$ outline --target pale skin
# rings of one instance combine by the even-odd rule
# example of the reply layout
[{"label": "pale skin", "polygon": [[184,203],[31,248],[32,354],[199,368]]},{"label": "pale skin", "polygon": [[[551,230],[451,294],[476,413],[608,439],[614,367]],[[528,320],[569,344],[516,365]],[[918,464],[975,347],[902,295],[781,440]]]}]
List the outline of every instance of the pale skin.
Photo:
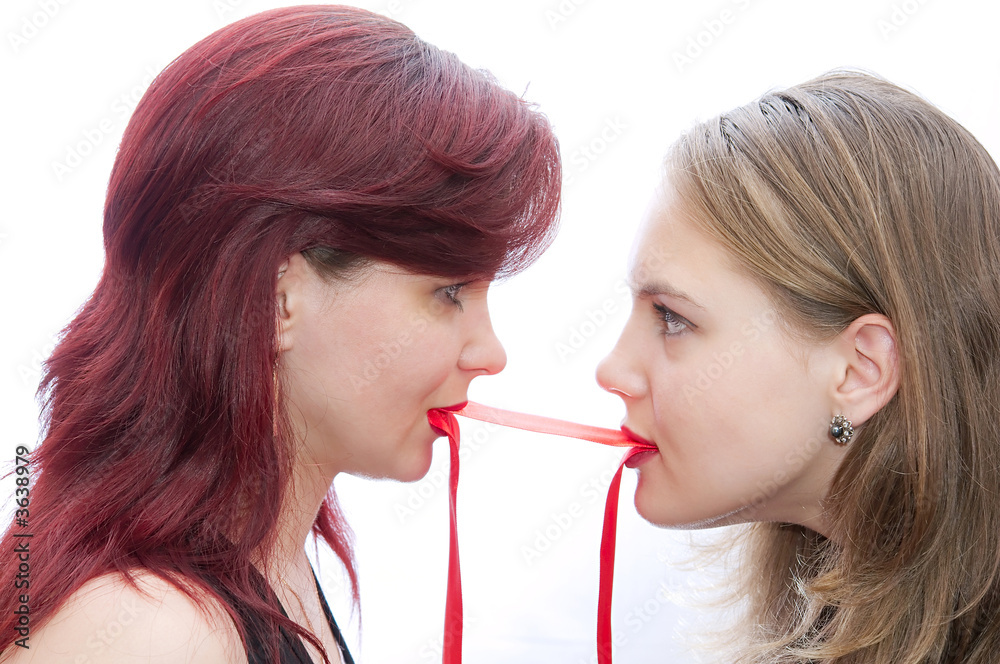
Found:
[{"label": "pale skin", "polygon": [[836,540],[823,508],[834,476],[849,448],[835,444],[828,434],[832,415],[843,414],[858,428],[889,401],[899,386],[894,328],[888,318],[879,314],[861,315],[833,339],[817,343],[789,333],[781,323],[782,315],[755,281],[739,271],[722,246],[696,228],[685,206],[667,181],[656,194],[637,237],[628,265],[634,307],[614,350],[601,362],[597,372],[599,385],[623,399],[627,412],[623,425],[639,436],[656,444],[658,451],[636,460],[639,477],[635,497],[636,510],[650,522],[665,527],[700,528],[756,521],[797,523]]},{"label": "pale skin", "polygon": [[[501,371],[507,359],[492,328],[487,305],[488,282],[458,280],[410,273],[387,263],[375,262],[354,279],[326,282],[297,253],[280,266],[276,297],[279,338],[279,374],[298,442],[289,497],[285,504],[272,565],[262,570],[290,618],[306,628],[311,623],[333,663],[342,660],[321,606],[304,546],[321,504],[336,474],[343,473],[410,481],[421,478],[430,467],[432,442],[439,436],[427,425],[426,410],[465,402],[471,379]],[[136,575],[144,594],[131,587],[118,575],[106,575],[87,582],[45,624],[32,627],[29,649],[14,647],[4,654],[10,664],[79,664],[84,661],[117,664],[246,664],[247,658],[236,628],[223,607],[211,601],[207,615],[176,587],[146,572]],[[314,662],[323,661],[318,652],[306,643]]]}]

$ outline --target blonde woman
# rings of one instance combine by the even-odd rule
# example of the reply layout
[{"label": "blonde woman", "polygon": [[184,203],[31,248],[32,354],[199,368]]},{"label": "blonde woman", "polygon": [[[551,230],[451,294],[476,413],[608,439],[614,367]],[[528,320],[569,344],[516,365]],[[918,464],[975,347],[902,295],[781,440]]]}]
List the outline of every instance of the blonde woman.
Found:
[{"label": "blonde woman", "polygon": [[636,241],[629,267],[635,305],[619,341],[598,369],[598,381],[627,404],[626,430],[659,448],[633,461],[639,476],[634,502],[640,514],[657,526],[697,528],[746,523],[740,595],[748,601],[738,658],[741,662],[995,663],[1000,652],[1000,412],[1000,174],[988,153],[965,129],[923,99],[871,75],[839,72],[775,93],[694,127],[670,149],[665,178]]}]

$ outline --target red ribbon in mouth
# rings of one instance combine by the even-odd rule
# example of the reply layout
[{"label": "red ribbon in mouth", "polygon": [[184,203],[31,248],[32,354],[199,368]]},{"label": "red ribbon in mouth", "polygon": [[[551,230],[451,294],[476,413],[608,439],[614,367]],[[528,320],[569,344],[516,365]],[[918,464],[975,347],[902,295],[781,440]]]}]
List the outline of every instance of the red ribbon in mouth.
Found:
[{"label": "red ribbon in mouth", "polygon": [[629,448],[611,481],[606,502],[600,553],[600,573],[597,630],[597,652],[599,664],[611,664],[612,658],[611,610],[618,503],[622,472],[626,461],[636,454],[657,449],[654,445],[634,440],[621,431],[574,423],[546,417],[515,412],[468,402],[463,405],[430,410],[427,415],[429,423],[434,430],[449,438],[450,454],[449,502],[450,506],[450,544],[443,652],[443,664],[461,664],[463,617],[460,565],[457,532],[457,509],[456,504],[459,473],[459,456],[460,430],[455,416],[460,415],[468,418],[523,430],[575,438],[612,446]]}]

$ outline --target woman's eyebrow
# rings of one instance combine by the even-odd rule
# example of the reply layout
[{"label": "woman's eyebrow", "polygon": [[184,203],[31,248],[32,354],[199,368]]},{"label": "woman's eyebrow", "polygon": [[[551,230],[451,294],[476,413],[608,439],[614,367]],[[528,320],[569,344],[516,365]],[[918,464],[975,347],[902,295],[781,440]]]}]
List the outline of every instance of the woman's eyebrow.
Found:
[{"label": "woman's eyebrow", "polygon": [[648,282],[641,285],[636,285],[630,278],[629,285],[635,297],[650,297],[660,295],[664,295],[681,300],[701,310],[706,309],[690,296],[667,283],[662,281],[652,282]]}]

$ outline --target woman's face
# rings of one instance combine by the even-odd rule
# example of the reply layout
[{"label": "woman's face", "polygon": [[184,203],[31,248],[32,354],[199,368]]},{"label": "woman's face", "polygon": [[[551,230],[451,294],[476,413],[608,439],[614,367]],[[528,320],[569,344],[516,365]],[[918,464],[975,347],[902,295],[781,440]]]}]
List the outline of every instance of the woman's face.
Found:
[{"label": "woman's face", "polygon": [[761,288],[733,268],[723,248],[694,227],[677,195],[666,185],[655,199],[636,240],[629,263],[629,280],[633,293],[633,309],[617,344],[597,369],[598,383],[622,398],[628,411],[623,427],[655,444],[659,450],[633,460],[639,476],[635,499],[636,510],[647,520],[662,526],[707,527],[738,522],[772,520],[798,523],[818,529],[822,500],[844,452],[826,434],[833,411],[829,385],[836,370],[833,354],[825,347],[795,341],[777,324],[779,315]]},{"label": "woman's face", "polygon": [[487,304],[488,282],[459,283],[452,279],[413,274],[385,262],[375,262],[354,279],[325,281],[312,270],[300,255],[293,255],[279,282],[285,386],[291,415],[305,446],[309,461],[332,471],[410,481],[421,478],[429,469],[433,441],[438,437],[427,422],[426,411],[467,401],[467,387],[475,377],[502,371],[507,356],[492,329]]}]

